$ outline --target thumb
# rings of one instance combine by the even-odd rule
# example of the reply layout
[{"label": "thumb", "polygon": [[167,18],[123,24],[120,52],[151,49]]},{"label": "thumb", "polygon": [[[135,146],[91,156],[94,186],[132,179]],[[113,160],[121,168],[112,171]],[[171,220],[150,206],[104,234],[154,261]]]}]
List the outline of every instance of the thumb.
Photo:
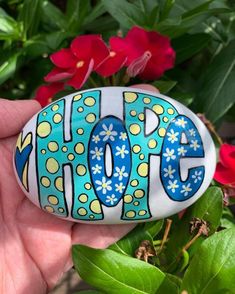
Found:
[{"label": "thumb", "polygon": [[40,105],[37,101],[33,100],[19,100],[13,101],[4,99],[0,99],[0,138],[4,138],[9,137],[15,135],[20,132],[20,131],[28,120],[38,111],[41,109]]}]

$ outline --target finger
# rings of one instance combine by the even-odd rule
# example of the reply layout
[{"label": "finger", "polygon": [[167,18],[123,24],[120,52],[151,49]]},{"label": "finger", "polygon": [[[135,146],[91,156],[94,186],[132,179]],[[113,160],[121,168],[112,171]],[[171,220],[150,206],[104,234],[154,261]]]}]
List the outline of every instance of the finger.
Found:
[{"label": "finger", "polygon": [[152,85],[146,84],[135,84],[137,85],[133,85],[129,87],[136,88],[137,88],[149,91],[160,93],[158,89]]},{"label": "finger", "polygon": [[35,113],[41,109],[40,105],[37,101],[33,100],[22,100],[12,101],[4,99],[0,99],[0,138],[3,138],[15,135],[16,134],[21,130],[26,123]]}]

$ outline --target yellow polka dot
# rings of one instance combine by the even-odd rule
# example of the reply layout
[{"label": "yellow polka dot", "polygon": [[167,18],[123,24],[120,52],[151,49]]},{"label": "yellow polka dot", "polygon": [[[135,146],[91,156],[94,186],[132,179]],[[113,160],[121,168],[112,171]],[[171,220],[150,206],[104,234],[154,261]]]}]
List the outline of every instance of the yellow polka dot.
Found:
[{"label": "yellow polka dot", "polygon": [[93,212],[98,214],[101,213],[101,208],[100,204],[98,200],[93,200],[90,205],[91,212],[92,210]]},{"label": "yellow polka dot", "polygon": [[135,110],[131,110],[133,111],[130,111],[131,116],[136,116],[136,114],[137,114]]},{"label": "yellow polka dot", "polygon": [[134,187],[138,185],[138,181],[136,180],[132,180],[130,184],[132,184],[130,185]]},{"label": "yellow polka dot", "polygon": [[79,199],[80,202],[84,203],[88,201],[88,196],[85,194],[81,194],[78,199]]},{"label": "yellow polka dot", "polygon": [[86,116],[86,121],[90,123],[94,122],[96,118],[95,114],[93,113],[91,113]]},{"label": "yellow polka dot", "polygon": [[158,131],[159,136],[161,137],[165,136],[166,130],[164,128],[160,128]]},{"label": "yellow polka dot", "polygon": [[52,106],[52,110],[55,111],[57,111],[59,109],[59,105],[57,104],[56,104]]},{"label": "yellow polka dot", "polygon": [[85,189],[90,190],[91,188],[91,184],[89,183],[87,183],[84,185]]},{"label": "yellow polka dot", "polygon": [[163,121],[166,122],[170,121],[169,120],[167,117],[163,117]]},{"label": "yellow polka dot", "polygon": [[80,127],[77,131],[78,134],[80,135],[84,133],[84,130],[81,128]]},{"label": "yellow polka dot", "polygon": [[146,104],[149,104],[151,101],[151,99],[147,97],[143,98],[143,102]]},{"label": "yellow polka dot", "polygon": [[47,122],[41,122],[38,126],[37,128],[37,132],[38,136],[42,138],[46,137],[50,134],[51,130],[51,125]]},{"label": "yellow polka dot", "polygon": [[168,114],[172,114],[170,115],[174,114],[174,110],[172,108],[168,108],[167,110]]},{"label": "yellow polka dot", "polygon": [[47,115],[47,112],[43,112],[42,115],[45,116]]},{"label": "yellow polka dot", "polygon": [[134,196],[137,198],[142,198],[144,195],[144,191],[140,189],[139,189],[134,192]]},{"label": "yellow polka dot", "polygon": [[59,114],[55,114],[53,117],[53,119],[54,123],[58,123],[61,122],[62,118],[63,117]]},{"label": "yellow polka dot", "polygon": [[67,157],[70,161],[74,160],[75,157],[74,154],[70,153],[70,155],[69,153]]},{"label": "yellow polka dot", "polygon": [[81,143],[79,143],[75,145],[75,151],[77,154],[81,154],[85,152],[84,151],[85,149],[83,144]]},{"label": "yellow polka dot", "polygon": [[145,157],[144,154],[140,154],[139,157],[142,161]]},{"label": "yellow polka dot", "polygon": [[132,149],[134,153],[139,153],[141,149],[142,148],[138,145],[134,145]]},{"label": "yellow polka dot", "polygon": [[140,133],[140,129],[141,130],[139,125],[137,124],[133,124],[130,126],[130,130],[131,134],[136,135]]},{"label": "yellow polka dot", "polygon": [[143,216],[148,212],[145,210],[140,210],[138,213],[138,215]]},{"label": "yellow polka dot", "polygon": [[84,104],[87,106],[93,106],[95,103],[95,99],[92,97],[88,97],[84,100]]},{"label": "yellow polka dot", "polygon": [[149,148],[153,149],[154,148],[158,145],[157,144],[156,140],[152,139],[150,139],[148,143]]},{"label": "yellow polka dot", "polygon": [[78,214],[82,216],[85,216],[87,214],[87,210],[84,208],[79,208],[78,210]]},{"label": "yellow polka dot", "polygon": [[45,187],[49,187],[51,182],[50,183],[50,179],[46,177],[41,177],[41,184]]},{"label": "yellow polka dot", "polygon": [[59,212],[63,213],[64,212],[64,208],[60,207],[58,209]]},{"label": "yellow polka dot", "polygon": [[48,205],[43,208],[47,211],[47,212],[52,213],[54,212],[54,208]]},{"label": "yellow polka dot", "polygon": [[51,194],[48,198],[48,202],[53,205],[57,205],[59,202],[57,197],[52,195]]},{"label": "yellow polka dot", "polygon": [[90,219],[94,219],[94,215],[90,215],[89,217]]},{"label": "yellow polka dot", "polygon": [[133,103],[137,98],[138,97],[136,93],[130,92],[126,92],[125,94],[124,92],[124,97],[126,102],[129,103]]},{"label": "yellow polka dot", "polygon": [[135,211],[129,211],[126,213],[126,217],[133,218],[135,215]]},{"label": "yellow polka dot", "polygon": [[46,167],[48,171],[49,172],[53,174],[57,172],[59,168],[59,165],[57,161],[53,158],[49,158],[46,163]]},{"label": "yellow polka dot", "polygon": [[86,174],[86,167],[83,165],[78,165],[76,171],[77,169],[77,174],[81,176]]},{"label": "yellow polka dot", "polygon": [[48,149],[52,152],[56,152],[58,150],[58,146],[57,142],[53,141],[52,141],[48,143]]},{"label": "yellow polka dot", "polygon": [[80,111],[80,113],[84,111],[84,108],[83,107],[79,107],[77,110],[79,113]]},{"label": "yellow polka dot", "polygon": [[46,150],[44,149],[42,149],[41,152],[42,154],[46,154]]},{"label": "yellow polka dot", "polygon": [[81,96],[83,95],[79,94],[73,97],[74,102],[75,101],[77,101],[81,99],[83,97]]},{"label": "yellow polka dot", "polygon": [[142,121],[143,121],[145,117],[144,114],[145,113],[140,113],[138,116],[139,120]]},{"label": "yellow polka dot", "polygon": [[153,107],[153,111],[157,114],[161,114],[165,111],[164,110],[162,106],[157,104],[158,105],[154,105]]},{"label": "yellow polka dot", "polygon": [[63,178],[61,177],[57,177],[55,180],[55,186],[59,191],[63,191]]},{"label": "yellow polka dot", "polygon": [[125,195],[124,198],[124,202],[127,203],[131,203],[133,199],[134,198],[130,195]]},{"label": "yellow polka dot", "polygon": [[138,201],[136,201],[132,203],[136,206],[137,206],[141,203]]},{"label": "yellow polka dot", "polygon": [[65,146],[63,146],[62,149],[63,152],[67,152],[68,148]]},{"label": "yellow polka dot", "polygon": [[144,163],[139,164],[139,165],[137,169],[138,174],[142,177],[146,177],[148,174],[148,164],[144,162]]}]

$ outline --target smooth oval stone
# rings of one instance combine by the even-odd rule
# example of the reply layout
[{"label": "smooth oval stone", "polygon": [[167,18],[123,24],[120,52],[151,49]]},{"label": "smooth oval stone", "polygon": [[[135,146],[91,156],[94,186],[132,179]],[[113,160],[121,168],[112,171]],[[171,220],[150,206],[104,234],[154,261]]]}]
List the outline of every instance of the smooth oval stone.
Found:
[{"label": "smooth oval stone", "polygon": [[113,224],[146,221],[163,218],[176,213],[189,206],[199,198],[209,185],[213,177],[216,161],[214,144],[206,128],[199,118],[187,108],[178,102],[163,95],[132,88],[114,87],[107,87],[83,91],[70,95],[50,104],[34,116],[26,125],[20,134],[17,142],[14,159],[16,173],[18,181],[29,199],[44,210],[56,216],[69,220],[80,222]]}]

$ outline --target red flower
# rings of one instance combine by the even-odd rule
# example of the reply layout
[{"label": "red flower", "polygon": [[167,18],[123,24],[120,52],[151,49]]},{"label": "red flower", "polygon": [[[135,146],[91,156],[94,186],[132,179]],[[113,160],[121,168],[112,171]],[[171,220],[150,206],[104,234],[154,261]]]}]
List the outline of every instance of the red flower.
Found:
[{"label": "red flower", "polygon": [[220,156],[220,161],[217,165],[216,170],[214,177],[215,180],[220,183],[229,187],[234,188],[235,188],[235,146],[234,146],[227,144],[223,144],[220,149],[219,158]]},{"label": "red flower", "polygon": [[97,73],[104,77],[106,77],[110,76],[114,74],[122,68],[126,62],[127,58],[127,55],[122,47],[122,42],[120,47],[120,39],[116,37],[111,37],[109,41],[110,46],[110,50],[109,55],[100,65],[96,70]]},{"label": "red flower", "polygon": [[103,41],[100,35],[82,35],[84,36],[79,36],[72,41],[70,48],[62,49],[55,53],[50,56],[51,60],[56,66],[45,78],[45,81],[50,82],[60,81],[63,80],[67,80],[67,84],[72,86],[77,89],[81,87],[86,81],[90,74],[92,70],[95,70],[104,59],[109,55],[109,51],[107,47]]},{"label": "red flower", "polygon": [[172,68],[174,64],[175,57],[175,53],[170,44],[169,38],[158,33],[154,31],[145,31],[144,29],[137,27],[133,27],[128,33],[126,37],[123,39],[116,37],[116,43],[119,38],[119,45],[126,53],[128,57],[127,60],[127,74],[131,77],[140,76],[140,78],[152,80],[158,78],[168,69]]},{"label": "red flower", "polygon": [[64,88],[64,83],[60,82],[56,82],[56,83],[49,84],[47,85],[43,85],[38,88],[35,95],[35,100],[37,100],[41,105],[43,107],[47,105],[52,102],[52,98],[53,96]]}]

